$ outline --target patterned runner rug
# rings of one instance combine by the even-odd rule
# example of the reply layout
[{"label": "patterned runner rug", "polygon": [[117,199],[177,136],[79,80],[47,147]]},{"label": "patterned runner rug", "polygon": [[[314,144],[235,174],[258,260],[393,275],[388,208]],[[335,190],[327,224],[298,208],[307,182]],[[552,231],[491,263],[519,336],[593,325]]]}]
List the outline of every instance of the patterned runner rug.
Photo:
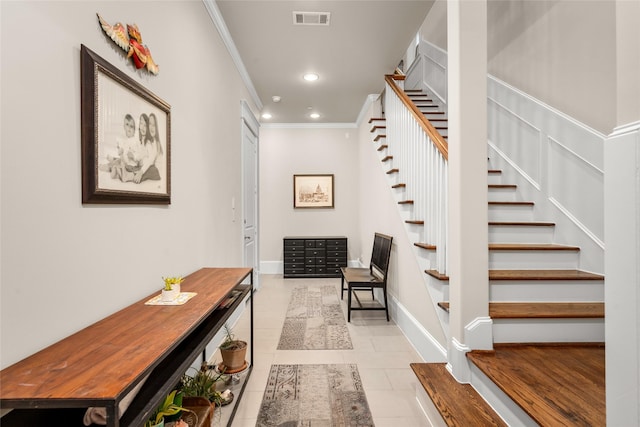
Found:
[{"label": "patterned runner rug", "polygon": [[272,365],[255,427],[272,426],[292,427],[297,426],[313,427],[318,426],[374,426],[373,421],[357,368],[355,364],[340,364],[322,365]]},{"label": "patterned runner rug", "polygon": [[293,289],[292,297],[287,310],[286,316],[278,346],[278,350],[297,350],[308,349],[312,350],[333,349],[353,349],[350,336],[340,304],[336,289],[332,286],[324,286],[322,287],[299,287]]}]

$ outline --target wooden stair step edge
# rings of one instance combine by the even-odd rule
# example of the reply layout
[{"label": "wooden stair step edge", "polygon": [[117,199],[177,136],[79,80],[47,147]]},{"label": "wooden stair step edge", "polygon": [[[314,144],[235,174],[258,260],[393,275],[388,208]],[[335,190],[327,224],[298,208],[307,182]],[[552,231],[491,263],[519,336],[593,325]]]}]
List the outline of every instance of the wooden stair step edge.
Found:
[{"label": "wooden stair step edge", "polygon": [[382,125],[375,125],[371,128],[370,132],[372,133],[379,129],[386,129],[386,126]]},{"label": "wooden stair step edge", "polygon": [[377,118],[370,118],[368,122],[370,124],[376,121],[386,121],[386,118],[379,118],[375,117]]},{"label": "wooden stair step edge", "polygon": [[382,151],[387,148],[388,148],[388,145],[386,144],[382,144],[378,147],[377,151]]},{"label": "wooden stair step edge", "polygon": [[580,251],[580,248],[575,246],[562,245],[558,244],[541,244],[519,243],[489,243],[489,250],[494,251],[570,251],[575,252]]},{"label": "wooden stair step edge", "polygon": [[[519,302],[489,302],[489,316],[493,319],[532,319],[571,318],[575,319],[596,318],[604,318],[604,303],[594,302],[585,303],[579,302],[542,302],[538,303],[530,302],[523,303]],[[449,313],[450,303],[446,302],[439,302],[438,306]]]},{"label": "wooden stair step edge", "polygon": [[437,249],[436,245],[424,243],[422,243],[416,242],[418,243],[414,243],[414,246],[427,250],[435,250]]},{"label": "wooden stair step edge", "polygon": [[381,139],[384,138],[386,138],[386,135],[382,134],[378,134],[373,140],[375,142],[376,142]]},{"label": "wooden stair step edge", "polygon": [[399,171],[399,169],[397,168],[393,168],[389,170],[385,173],[387,174],[391,174],[398,173]]},{"label": "wooden stair step edge", "polygon": [[393,159],[393,156],[389,155],[385,156],[385,157],[381,159],[381,162],[386,162]]},{"label": "wooden stair step edge", "polygon": [[399,183],[392,185],[391,188],[396,189],[400,188],[404,188],[406,187],[406,183]]},{"label": "wooden stair step edge", "polygon": [[525,226],[548,227],[554,227],[555,223],[551,222],[547,222],[525,221],[489,221],[488,224],[490,226]]},{"label": "wooden stair step edge", "polygon": [[[557,280],[576,281],[599,281],[604,280],[604,276],[599,274],[578,270],[558,270],[552,269],[550,270],[489,270],[489,280],[500,281],[553,281]],[[439,280],[446,281],[450,280],[448,276],[440,273],[436,270],[425,270],[425,273]]]},{"label": "wooden stair step edge", "polygon": [[403,205],[413,205],[414,203],[414,201],[412,200],[401,200],[403,201],[399,201],[398,204]]},{"label": "wooden stair step edge", "polygon": [[411,367],[419,381],[439,412],[447,426],[508,426],[495,412],[470,384],[461,384],[449,373],[444,363],[410,363]]},{"label": "wooden stair step edge", "polygon": [[424,225],[424,221],[422,220],[405,220],[405,223],[413,225]]},{"label": "wooden stair step edge", "polygon": [[544,426],[606,426],[605,363],[605,343],[511,343],[509,344],[495,344],[493,351],[483,351],[475,350],[467,353],[467,358],[532,418],[538,424]]}]

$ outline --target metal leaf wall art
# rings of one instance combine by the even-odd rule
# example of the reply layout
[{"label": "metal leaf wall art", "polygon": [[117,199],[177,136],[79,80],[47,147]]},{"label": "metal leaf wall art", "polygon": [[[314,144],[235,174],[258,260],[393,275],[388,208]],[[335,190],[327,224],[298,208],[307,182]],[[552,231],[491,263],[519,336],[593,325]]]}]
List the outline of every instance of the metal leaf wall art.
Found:
[{"label": "metal leaf wall art", "polygon": [[114,25],[109,24],[97,13],[98,19],[102,29],[115,43],[127,53],[127,58],[132,58],[134,64],[137,69],[145,67],[152,74],[157,75],[159,71],[159,66],[155,63],[147,46],[143,44],[141,34],[136,24],[127,24],[125,30],[125,26],[119,22]]}]

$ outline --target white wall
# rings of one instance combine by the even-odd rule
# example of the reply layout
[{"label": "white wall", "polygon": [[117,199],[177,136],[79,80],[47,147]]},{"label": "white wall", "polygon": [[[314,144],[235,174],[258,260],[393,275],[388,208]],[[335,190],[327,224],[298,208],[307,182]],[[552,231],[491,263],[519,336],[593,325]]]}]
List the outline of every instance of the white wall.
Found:
[{"label": "white wall", "polygon": [[[1,7],[1,108],[1,362],[2,368],[160,289],[162,275],[185,275],[204,266],[238,266],[242,260],[240,218],[232,216],[231,199],[241,200],[240,100],[250,98],[202,3],[194,1],[114,1],[0,2]],[[110,205],[81,205],[80,110],[80,48],[84,44],[171,105],[172,133],[172,202],[170,206]],[[96,11],[110,22],[136,23],[161,70],[158,76],[136,71],[110,39],[106,38],[97,22]]]},{"label": "white wall", "polygon": [[[263,125],[261,129],[259,150],[260,188],[260,244],[261,272],[266,273],[282,273],[283,247],[283,236],[307,236],[311,235],[326,236],[342,235],[348,238],[348,260],[357,259],[360,255],[360,249],[356,239],[360,213],[357,202],[359,187],[357,170],[358,152],[358,136],[354,126],[338,127],[292,127]],[[293,174],[334,174],[334,208],[312,209],[293,209]]]},{"label": "white wall", "polygon": [[[487,5],[488,17],[488,73],[605,134],[609,134],[616,124],[615,84],[616,80],[616,7],[618,2],[607,0],[571,0],[549,1],[526,0],[520,1],[489,0]],[[420,31],[421,37],[441,49],[447,50],[446,1],[438,0],[431,8]],[[632,49],[638,45],[630,42],[628,47]]]}]

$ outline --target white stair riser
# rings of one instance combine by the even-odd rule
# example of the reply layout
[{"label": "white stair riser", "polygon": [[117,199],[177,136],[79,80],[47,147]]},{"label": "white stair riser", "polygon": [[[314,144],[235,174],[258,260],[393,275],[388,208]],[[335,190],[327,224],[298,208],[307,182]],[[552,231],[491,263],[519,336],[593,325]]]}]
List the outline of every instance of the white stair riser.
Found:
[{"label": "white stair riser", "polygon": [[498,184],[502,184],[502,174],[490,173],[488,175],[488,184],[492,184],[496,185]]},{"label": "white stair riser", "polygon": [[516,427],[539,427],[539,424],[534,421],[526,412],[509,397],[473,363],[470,363],[471,377],[471,384],[489,404],[505,421],[509,426]]},{"label": "white stair riser", "polygon": [[526,226],[503,226],[489,225],[489,242],[504,243],[552,243],[554,231],[554,227]]},{"label": "white stair riser", "polygon": [[490,294],[489,299],[493,302],[529,302],[533,301],[540,302],[604,302],[604,285],[602,281],[490,281]]},{"label": "white stair riser", "polygon": [[488,205],[488,219],[491,221],[533,221],[533,207],[528,205]]},{"label": "white stair riser", "polygon": [[496,250],[489,250],[489,269],[499,269],[503,270],[508,269],[516,270],[521,269],[577,269],[579,264],[579,251],[542,251],[526,250],[518,251]]},{"label": "white stair riser", "polygon": [[494,343],[550,342],[604,342],[604,319],[493,319],[493,333]]},{"label": "white stair riser", "polygon": [[512,188],[494,188],[490,187],[488,190],[488,201],[516,201],[516,193],[517,195],[516,189]]}]

